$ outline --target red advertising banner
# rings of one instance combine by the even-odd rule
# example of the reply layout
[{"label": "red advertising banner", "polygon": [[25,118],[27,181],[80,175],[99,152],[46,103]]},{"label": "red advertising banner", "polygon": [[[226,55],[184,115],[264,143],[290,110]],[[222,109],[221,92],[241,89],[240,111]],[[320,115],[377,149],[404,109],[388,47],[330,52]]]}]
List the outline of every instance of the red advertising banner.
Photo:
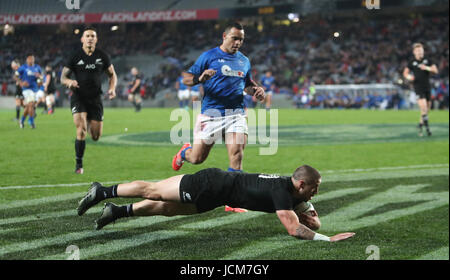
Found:
[{"label": "red advertising banner", "polygon": [[219,15],[219,9],[208,9],[206,10],[181,10],[159,11],[129,12],[94,13],[64,14],[32,14],[8,15],[0,14],[0,24],[58,24],[67,23],[71,24],[94,23],[117,23],[140,22],[173,21],[201,20],[218,19]]}]

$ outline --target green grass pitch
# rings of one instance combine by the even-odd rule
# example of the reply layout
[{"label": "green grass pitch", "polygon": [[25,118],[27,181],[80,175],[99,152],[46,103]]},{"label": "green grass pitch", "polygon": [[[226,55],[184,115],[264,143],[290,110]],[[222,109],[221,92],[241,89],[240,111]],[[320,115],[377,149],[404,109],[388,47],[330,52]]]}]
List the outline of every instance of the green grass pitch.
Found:
[{"label": "green grass pitch", "polygon": [[[317,110],[278,110],[278,147],[275,155],[260,155],[263,144],[249,145],[245,148],[244,167],[245,172],[260,172],[287,175],[302,163],[316,167],[322,173],[323,181],[318,194],[312,201],[322,220],[321,234],[331,235],[345,231],[357,232],[355,237],[340,243],[315,242],[298,240],[289,236],[275,215],[250,211],[246,213],[225,213],[222,208],[196,216],[132,218],[120,220],[100,231],[94,231],[94,221],[100,213],[102,205],[96,206],[81,217],[76,216],[77,202],[84,194],[92,181],[113,183],[134,180],[156,180],[179,174],[171,170],[171,159],[181,146],[170,144],[170,129],[179,122],[169,120],[173,109],[145,109],[139,113],[126,109],[105,109],[104,134],[98,143],[88,139],[84,161],[85,175],[74,175],[74,146],[75,130],[69,109],[58,109],[54,115],[37,115],[35,131],[28,127],[21,130],[13,120],[14,110],[0,110],[0,260],[17,259],[66,259],[74,256],[71,245],[77,246],[80,259],[141,259],[286,260],[297,259],[330,260],[339,259],[362,260],[375,257],[383,260],[406,259],[449,259],[449,111],[434,111],[429,114],[433,137],[418,137],[415,127],[419,117],[419,111]],[[184,164],[182,173],[191,173],[207,167],[228,168],[228,161],[224,144],[215,146],[206,162],[200,165]],[[114,202],[121,204],[136,200],[119,199]],[[275,115],[267,115],[267,122]]]}]

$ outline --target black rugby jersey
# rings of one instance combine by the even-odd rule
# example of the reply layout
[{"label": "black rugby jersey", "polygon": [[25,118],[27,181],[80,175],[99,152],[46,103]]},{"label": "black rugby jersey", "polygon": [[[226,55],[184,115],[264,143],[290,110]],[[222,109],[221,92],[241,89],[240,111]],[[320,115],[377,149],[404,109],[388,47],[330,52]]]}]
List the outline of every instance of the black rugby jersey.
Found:
[{"label": "black rugby jersey", "polygon": [[66,62],[65,67],[69,68],[74,74],[79,86],[79,88],[74,89],[74,94],[82,98],[93,99],[98,98],[102,94],[101,83],[101,74],[107,70],[111,64],[109,56],[103,51],[97,48],[94,51],[89,57],[81,47],[71,55]]},{"label": "black rugby jersey", "polygon": [[421,70],[419,66],[419,65],[424,64],[424,65],[429,67],[433,65],[433,64],[430,59],[426,58],[421,59],[423,60],[417,60],[414,58],[413,60],[409,62],[408,67],[413,73],[415,78],[414,81],[414,87],[417,89],[425,89],[425,90],[430,88],[430,84],[429,80],[430,76],[430,72],[425,70]]},{"label": "black rugby jersey", "polygon": [[184,181],[182,185],[187,185],[189,189],[195,192],[190,194],[193,201],[201,209],[212,209],[220,205],[227,205],[233,207],[238,207],[250,210],[272,213],[278,210],[293,210],[296,205],[302,201],[293,196],[294,187],[290,177],[274,175],[233,172],[228,172],[215,168],[208,168],[200,171],[192,175],[185,175]]}]

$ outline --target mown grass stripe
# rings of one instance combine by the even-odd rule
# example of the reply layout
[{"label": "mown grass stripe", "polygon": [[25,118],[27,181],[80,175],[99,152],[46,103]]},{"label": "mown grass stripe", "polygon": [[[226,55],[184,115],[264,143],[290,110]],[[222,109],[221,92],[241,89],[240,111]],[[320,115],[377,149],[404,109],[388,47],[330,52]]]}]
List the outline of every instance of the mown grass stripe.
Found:
[{"label": "mown grass stripe", "polygon": [[86,193],[87,192],[78,192],[74,193],[62,194],[52,196],[48,196],[40,198],[35,199],[23,200],[19,200],[8,202],[1,204],[0,205],[0,210],[4,210],[13,208],[24,207],[34,206],[48,203],[57,202],[79,198],[81,199]]},{"label": "mown grass stripe", "polygon": [[[399,185],[361,200],[355,202],[325,216],[321,217],[322,226],[322,230],[331,231],[345,231],[349,229],[355,230],[361,228],[376,225],[377,223],[384,222],[404,216],[413,214],[432,209],[449,204],[449,192],[444,192],[418,193],[419,190],[430,185],[428,184],[418,184],[414,185]],[[414,203],[418,201],[422,201],[421,203],[413,205],[409,207],[398,209],[387,209],[381,213],[368,215],[372,211],[385,207],[391,203]]]},{"label": "mown grass stripe", "polygon": [[216,218],[191,223],[180,226],[181,229],[209,229],[225,225],[242,222],[259,216],[267,214],[267,213],[262,212],[251,211],[244,213],[228,213],[223,216]]},{"label": "mown grass stripe", "polygon": [[[5,225],[17,223],[21,223],[41,220],[55,218],[53,219],[61,218],[69,216],[73,216],[77,215],[77,210],[75,209],[69,209],[71,210],[58,211],[43,213],[36,213],[31,215],[9,218],[1,219],[0,222],[0,226]],[[94,212],[94,211],[98,212],[103,208],[98,206],[97,206],[89,209],[89,211]]]},{"label": "mown grass stripe", "polygon": [[431,252],[427,254],[421,256],[416,259],[419,260],[449,260],[449,247],[443,247],[439,249]]},{"label": "mown grass stripe", "polygon": [[[99,231],[94,230],[94,220],[92,223],[92,230],[87,230],[50,237],[40,238],[6,245],[0,248],[0,256],[11,253],[22,251],[35,249],[60,244],[68,244],[74,241],[99,236],[117,231],[117,229],[135,228],[142,228],[170,219],[167,217],[158,216],[156,217],[150,217],[128,220],[110,225]],[[181,218],[185,216],[180,216],[178,217],[171,218],[172,220]]]},{"label": "mown grass stripe", "polygon": [[[188,234],[188,232],[172,230],[170,231],[165,230],[156,231],[137,235],[133,235],[123,239],[113,240],[107,243],[103,244],[96,245],[85,248],[79,247],[80,259],[86,259],[101,255],[115,252],[140,246],[149,243],[178,237],[184,235]],[[51,260],[57,260],[66,259],[69,255],[65,253],[49,256],[38,259]]]},{"label": "mown grass stripe", "polygon": [[271,252],[272,251],[281,249],[290,246],[297,246],[303,242],[286,234],[280,235],[282,234],[271,237],[265,238],[261,240],[254,241],[243,247],[233,252],[222,257],[221,260],[236,260],[251,259],[256,256]]}]

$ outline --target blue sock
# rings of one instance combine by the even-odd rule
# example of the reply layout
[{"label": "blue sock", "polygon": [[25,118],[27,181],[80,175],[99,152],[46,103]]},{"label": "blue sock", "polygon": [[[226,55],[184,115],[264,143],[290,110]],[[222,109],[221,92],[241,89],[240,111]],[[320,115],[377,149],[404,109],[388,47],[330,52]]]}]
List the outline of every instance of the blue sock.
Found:
[{"label": "blue sock", "polygon": [[26,117],[24,116],[22,116],[21,121],[21,123],[24,123],[26,119]]},{"label": "blue sock", "polygon": [[28,121],[31,125],[32,124],[34,123],[34,117],[32,116],[31,115]]},{"label": "blue sock", "polygon": [[242,170],[238,169],[234,169],[230,167],[229,166],[227,171],[232,172],[244,172]]},{"label": "blue sock", "polygon": [[184,161],[185,159],[186,161],[185,154],[188,149],[192,149],[192,147],[188,147],[184,149],[183,149],[181,153],[181,157]]}]

